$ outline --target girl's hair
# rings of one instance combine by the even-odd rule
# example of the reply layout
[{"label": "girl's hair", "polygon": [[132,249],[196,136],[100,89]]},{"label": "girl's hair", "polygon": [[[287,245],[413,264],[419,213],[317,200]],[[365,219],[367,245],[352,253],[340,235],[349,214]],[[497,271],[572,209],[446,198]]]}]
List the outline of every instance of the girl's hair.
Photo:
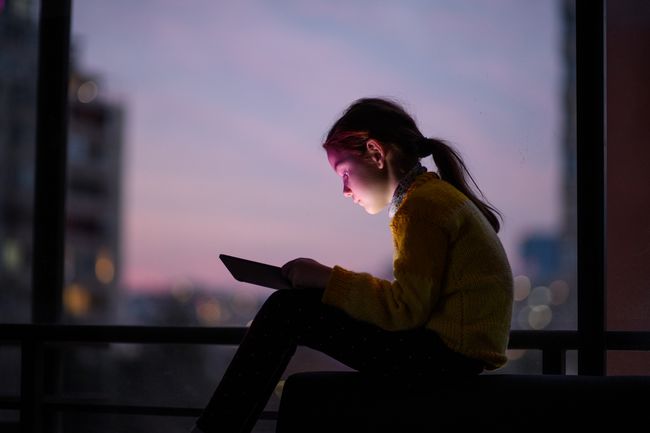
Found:
[{"label": "girl's hair", "polygon": [[[441,178],[451,184],[469,198],[478,207],[497,233],[500,228],[499,220],[502,216],[498,210],[488,203],[480,189],[469,172],[459,153],[443,140],[425,137],[419,130],[413,117],[407,113],[403,107],[391,100],[376,98],[362,98],[352,103],[330,129],[323,145],[324,149],[335,149],[347,151],[362,157],[366,155],[367,149],[366,144],[369,139],[375,139],[384,145],[388,145],[395,153],[395,160],[397,167],[405,172],[409,169],[421,158],[431,155]],[[469,178],[483,199],[482,201],[473,191],[467,180]]]}]

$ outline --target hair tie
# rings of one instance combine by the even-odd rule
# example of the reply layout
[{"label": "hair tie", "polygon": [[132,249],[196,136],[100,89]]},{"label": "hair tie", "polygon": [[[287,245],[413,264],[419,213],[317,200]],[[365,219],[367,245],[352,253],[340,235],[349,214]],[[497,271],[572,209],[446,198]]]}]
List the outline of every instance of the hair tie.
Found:
[{"label": "hair tie", "polygon": [[431,140],[425,136],[423,136],[417,143],[417,149],[418,157],[422,158],[425,157],[432,155],[432,153]]}]

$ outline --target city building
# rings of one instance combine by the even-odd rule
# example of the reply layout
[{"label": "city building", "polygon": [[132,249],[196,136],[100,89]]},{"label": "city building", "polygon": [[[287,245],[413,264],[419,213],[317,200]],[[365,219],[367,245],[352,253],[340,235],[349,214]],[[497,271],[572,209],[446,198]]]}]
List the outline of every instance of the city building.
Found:
[{"label": "city building", "polygon": [[[71,55],[69,94],[69,116],[66,214],[65,277],[63,321],[105,322],[114,314],[117,297],[117,283],[119,275],[120,247],[123,109],[119,104],[107,101],[101,94],[97,77],[80,70]],[[0,286],[0,312],[5,322],[25,322],[31,320],[31,265],[34,186],[38,34],[37,19],[33,3],[28,0],[10,0],[2,3],[0,14]]]}]

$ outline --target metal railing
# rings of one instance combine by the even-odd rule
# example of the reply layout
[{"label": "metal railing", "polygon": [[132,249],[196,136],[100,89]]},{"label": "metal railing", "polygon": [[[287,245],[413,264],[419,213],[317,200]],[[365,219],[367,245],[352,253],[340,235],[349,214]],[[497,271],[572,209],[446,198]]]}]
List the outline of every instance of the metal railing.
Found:
[{"label": "metal railing", "polygon": [[[171,344],[238,345],[244,337],[247,327],[205,328],[201,327],[105,326],[99,325],[3,324],[0,328],[0,346],[18,346],[21,351],[21,395],[0,397],[0,409],[20,410],[22,431],[38,432],[45,412],[82,412],[165,416],[196,417],[201,414],[202,408],[195,407],[163,406],[121,403],[48,395],[44,386],[50,379],[44,362],[46,345],[52,343],[138,343]],[[583,349],[587,340],[576,331],[512,331],[509,342],[509,349],[533,349],[542,351],[542,374],[565,374],[566,351]],[[608,350],[627,350],[650,351],[650,332],[606,332],[605,345]],[[277,419],[277,411],[267,411],[262,413],[261,419]]]}]

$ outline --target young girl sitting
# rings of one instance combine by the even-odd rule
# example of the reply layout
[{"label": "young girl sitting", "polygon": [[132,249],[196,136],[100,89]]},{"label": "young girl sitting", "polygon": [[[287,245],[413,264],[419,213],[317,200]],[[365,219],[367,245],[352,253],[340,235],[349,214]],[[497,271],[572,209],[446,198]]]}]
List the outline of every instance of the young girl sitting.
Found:
[{"label": "young girl sitting", "polygon": [[[331,128],[323,145],[332,168],[343,181],[343,194],[371,214],[377,214],[388,206],[394,247],[394,279],[390,281],[336,266],[330,268],[311,259],[299,258],[284,264],[282,271],[296,290],[274,291],[257,313],[224,376],[196,425],[194,432],[250,432],[298,346],[303,345],[322,352],[356,370],[383,375],[433,376],[442,374],[473,375],[504,366],[511,319],[513,278],[507,256],[497,235],[500,227],[496,209],[478,197],[469,186],[468,179],[473,180],[458,153],[442,141],[424,136],[411,116],[398,104],[387,99],[365,98],[354,102]],[[439,172],[428,172],[419,161],[430,154]]]}]

